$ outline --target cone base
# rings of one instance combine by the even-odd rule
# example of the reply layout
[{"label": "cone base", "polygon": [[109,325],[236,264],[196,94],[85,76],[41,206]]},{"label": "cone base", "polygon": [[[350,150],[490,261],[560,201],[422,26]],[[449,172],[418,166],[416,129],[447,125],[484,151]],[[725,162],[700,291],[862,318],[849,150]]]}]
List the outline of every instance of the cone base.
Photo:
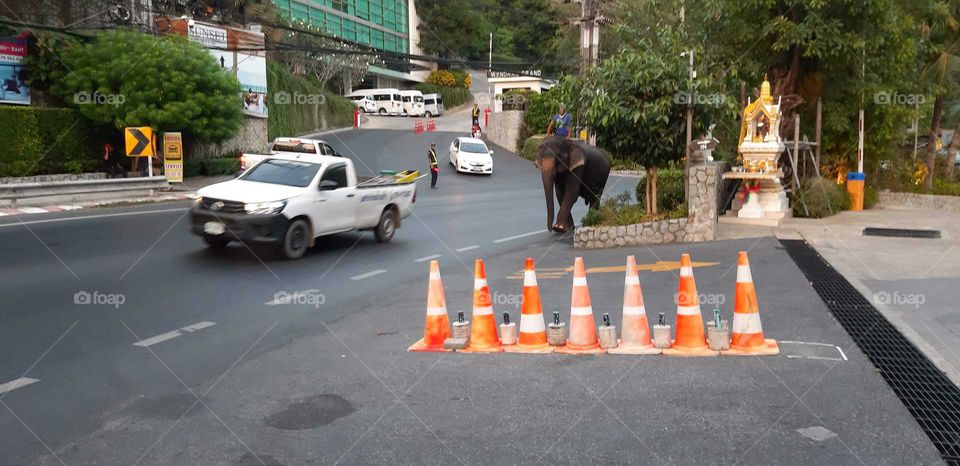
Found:
[{"label": "cone base", "polygon": [[517,344],[503,347],[503,351],[514,353],[553,353],[557,348],[546,343],[540,345],[523,345]]},{"label": "cone base", "polygon": [[662,350],[662,354],[668,356],[695,357],[714,357],[719,355],[719,351],[711,350],[708,346],[704,345],[703,347],[693,348],[685,348],[673,346],[670,348],[666,348]]},{"label": "cone base", "polygon": [[504,347],[500,345],[495,346],[487,346],[481,347],[473,346],[469,346],[465,349],[458,351],[465,353],[491,353],[502,352],[504,351]]},{"label": "cone base", "polygon": [[662,353],[661,349],[656,348],[651,345],[625,344],[621,342],[616,348],[609,348],[606,353],[613,354],[644,355],[658,355]]},{"label": "cone base", "polygon": [[765,339],[765,345],[753,348],[733,348],[721,351],[721,355],[742,356],[765,355],[779,355],[780,353],[778,343],[773,339]]},{"label": "cone base", "polygon": [[429,347],[422,338],[409,347],[407,351],[412,352],[448,352],[452,350],[445,349],[442,345],[438,347]]},{"label": "cone base", "polygon": [[568,343],[566,346],[556,347],[555,353],[566,354],[604,354],[608,351],[600,347],[598,342],[595,346],[572,346]]}]

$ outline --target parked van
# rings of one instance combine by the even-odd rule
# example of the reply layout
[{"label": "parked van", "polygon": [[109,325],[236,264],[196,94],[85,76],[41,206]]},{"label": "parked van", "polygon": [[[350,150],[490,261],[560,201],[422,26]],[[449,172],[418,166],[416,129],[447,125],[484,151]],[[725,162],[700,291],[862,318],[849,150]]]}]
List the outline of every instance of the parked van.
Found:
[{"label": "parked van", "polygon": [[423,94],[425,116],[429,117],[442,115],[444,112],[444,105],[440,94]]},{"label": "parked van", "polygon": [[387,88],[379,89],[367,89],[354,91],[346,96],[349,100],[357,96],[370,96],[376,103],[376,113],[380,115],[399,115],[403,114],[403,104],[399,89]]},{"label": "parked van", "polygon": [[376,113],[378,109],[378,105],[376,101],[374,101],[372,97],[368,95],[354,95],[347,98],[355,104],[359,110],[365,113]]},{"label": "parked van", "polygon": [[408,116],[424,116],[424,99],[422,93],[417,90],[404,90],[400,92],[403,103],[404,113]]}]

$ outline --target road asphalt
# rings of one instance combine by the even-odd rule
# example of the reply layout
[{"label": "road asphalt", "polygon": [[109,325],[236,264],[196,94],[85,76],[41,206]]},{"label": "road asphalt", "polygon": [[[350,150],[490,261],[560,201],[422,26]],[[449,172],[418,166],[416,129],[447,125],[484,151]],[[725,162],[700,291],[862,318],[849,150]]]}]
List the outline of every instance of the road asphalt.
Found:
[{"label": "road asphalt", "polygon": [[[937,452],[886,384],[835,321],[775,239],[769,237],[698,244],[587,251],[573,251],[570,238],[546,234],[542,191],[536,168],[497,146],[492,177],[458,175],[442,160],[439,190],[420,181],[414,215],[406,219],[391,244],[378,244],[368,232],[325,237],[304,259],[290,263],[238,245],[212,252],[188,232],[185,202],[134,207],[0,219],[0,279],[5,295],[0,333],[0,384],[20,380],[16,388],[0,385],[0,447],[8,463],[153,464],[585,463],[774,464],[940,463]],[[682,251],[707,264],[694,269],[707,317],[714,303],[730,318],[738,250],[749,250],[767,337],[799,343],[781,343],[784,354],[774,357],[685,358],[613,356],[422,354],[405,351],[422,333],[428,260],[435,256],[441,263],[449,311],[470,311],[474,259],[485,258],[497,315],[507,310],[518,320],[521,283],[516,277],[525,257],[536,257],[546,312],[557,310],[568,320],[571,276],[564,271],[578,254],[597,270],[588,277],[596,313],[608,312],[619,325],[624,276],[601,269],[620,266],[631,253],[643,264],[677,260]],[[355,161],[362,174],[388,169],[425,168],[427,145],[436,140],[441,157],[457,133],[363,130],[330,134],[328,141]],[[641,273],[649,315],[664,312],[673,321],[676,270]],[[611,177],[605,195],[633,190],[636,179]],[[309,296],[297,304],[277,304],[278,292]],[[581,202],[574,211],[577,220],[586,212]]]}]

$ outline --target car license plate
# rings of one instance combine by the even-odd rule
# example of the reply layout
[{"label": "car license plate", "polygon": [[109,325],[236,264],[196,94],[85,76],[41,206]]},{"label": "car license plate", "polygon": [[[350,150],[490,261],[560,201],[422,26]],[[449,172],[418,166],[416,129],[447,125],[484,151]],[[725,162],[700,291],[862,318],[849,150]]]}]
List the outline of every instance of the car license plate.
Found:
[{"label": "car license plate", "polygon": [[220,235],[224,233],[226,229],[224,224],[219,222],[206,222],[204,226],[204,233],[212,235]]}]

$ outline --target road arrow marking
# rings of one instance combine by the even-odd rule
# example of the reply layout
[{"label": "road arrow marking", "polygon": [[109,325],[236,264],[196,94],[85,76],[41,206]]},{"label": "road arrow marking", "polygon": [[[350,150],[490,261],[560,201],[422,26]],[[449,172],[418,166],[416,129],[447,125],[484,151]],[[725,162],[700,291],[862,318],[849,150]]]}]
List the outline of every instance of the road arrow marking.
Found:
[{"label": "road arrow marking", "polygon": [[362,274],[354,276],[349,279],[353,280],[362,280],[368,278],[387,272],[388,271],[384,269],[376,270]]},{"label": "road arrow marking", "polygon": [[30,378],[26,377],[22,377],[15,380],[0,385],[0,394],[4,394],[13,390],[27,386],[40,381],[39,379]]},{"label": "road arrow marking", "polygon": [[438,254],[434,254],[436,255],[432,255],[419,258],[414,260],[414,262],[420,263],[429,260],[436,259],[442,257],[442,255]]},{"label": "road arrow marking", "polygon": [[[645,271],[660,272],[677,270],[681,269],[679,261],[657,261],[656,263],[648,264],[638,264],[636,269]],[[551,268],[537,269],[537,274],[538,278],[561,278],[574,270],[574,266],[565,268]],[[617,266],[593,267],[585,269],[587,274],[608,273],[625,273],[625,265],[619,265]],[[693,268],[713,266],[720,265],[716,262],[692,262]],[[509,279],[523,279],[523,271],[521,270],[507,277]]]}]

